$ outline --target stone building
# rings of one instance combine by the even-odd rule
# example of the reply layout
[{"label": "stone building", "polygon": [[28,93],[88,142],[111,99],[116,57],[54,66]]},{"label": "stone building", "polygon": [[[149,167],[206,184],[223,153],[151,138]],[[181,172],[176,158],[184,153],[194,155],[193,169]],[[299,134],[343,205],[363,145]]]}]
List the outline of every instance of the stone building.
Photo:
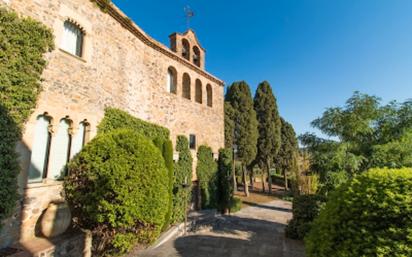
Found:
[{"label": "stone building", "polygon": [[114,5],[109,6],[104,13],[98,6],[104,0],[0,0],[0,5],[5,6],[24,16],[28,16],[43,23],[54,32],[56,49],[46,55],[48,64],[42,75],[42,84],[43,90],[39,97],[36,108],[26,124],[22,142],[17,146],[21,159],[22,173],[19,177],[20,192],[23,196],[19,210],[13,217],[4,222],[5,226],[0,233],[0,248],[18,241],[26,242],[35,238],[40,215],[48,206],[50,202],[62,200],[60,179],[63,168],[69,159],[81,150],[82,146],[96,134],[96,127],[103,117],[105,107],[114,107],[122,109],[139,118],[169,128],[171,133],[171,139],[175,143],[177,135],[186,135],[191,140],[192,156],[196,156],[195,150],[199,145],[208,144],[216,154],[218,149],[224,146],[224,116],[223,103],[224,91],[223,82],[205,70],[205,51],[200,44],[194,32],[190,30],[182,34],[176,33],[170,35],[170,48],[154,40],[129,19]]}]

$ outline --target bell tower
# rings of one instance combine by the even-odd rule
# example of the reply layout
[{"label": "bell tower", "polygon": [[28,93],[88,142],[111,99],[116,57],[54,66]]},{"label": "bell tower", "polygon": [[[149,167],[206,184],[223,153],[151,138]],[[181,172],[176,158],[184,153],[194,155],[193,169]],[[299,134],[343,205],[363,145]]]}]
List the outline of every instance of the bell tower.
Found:
[{"label": "bell tower", "polygon": [[170,47],[172,51],[176,53],[181,57],[192,63],[194,65],[204,70],[205,68],[205,50],[201,46],[194,31],[192,29],[188,29],[185,33],[181,34],[179,33],[174,33],[169,36],[170,40]]}]

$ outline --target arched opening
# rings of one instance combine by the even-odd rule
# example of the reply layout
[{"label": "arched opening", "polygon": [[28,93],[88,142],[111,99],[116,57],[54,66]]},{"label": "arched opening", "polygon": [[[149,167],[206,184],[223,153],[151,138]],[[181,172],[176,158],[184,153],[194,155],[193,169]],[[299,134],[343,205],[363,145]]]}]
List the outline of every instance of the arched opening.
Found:
[{"label": "arched opening", "polygon": [[184,73],[183,77],[183,81],[182,94],[183,98],[189,99],[190,101],[191,97],[191,81],[190,76],[186,73]]},{"label": "arched opening", "polygon": [[210,84],[207,84],[206,88],[207,94],[207,106],[212,107],[213,105],[213,93],[212,88]]},{"label": "arched opening", "polygon": [[85,120],[81,122],[80,122],[78,130],[75,136],[73,137],[71,145],[70,155],[70,159],[80,152],[87,141],[89,130],[90,124]]},{"label": "arched opening", "polygon": [[37,120],[35,128],[34,139],[32,149],[31,158],[28,176],[28,182],[31,183],[41,182],[43,178],[47,177],[47,172],[49,156],[51,139],[51,118],[45,114],[37,117]]},{"label": "arched opening", "polygon": [[188,40],[187,39],[183,39],[182,42],[182,57],[190,61],[190,44]]},{"label": "arched opening", "polygon": [[79,57],[82,57],[83,52],[84,32],[79,26],[72,22],[68,20],[64,22],[64,31],[62,40],[61,44],[61,48],[71,54],[75,55]]},{"label": "arched opening", "polygon": [[195,101],[198,103],[202,103],[202,84],[200,80],[198,79],[196,80],[195,93]]},{"label": "arched opening", "polygon": [[60,119],[57,132],[53,139],[53,142],[51,146],[50,159],[50,167],[48,177],[56,180],[61,179],[67,174],[67,169],[66,164],[68,163],[70,156],[71,143],[72,139],[71,134],[71,127],[72,123],[70,119],[66,118]]},{"label": "arched opening", "polygon": [[176,94],[177,92],[177,72],[175,68],[170,66],[168,69],[167,78],[167,86],[168,92]]},{"label": "arched opening", "polygon": [[200,67],[201,65],[201,56],[199,48],[196,46],[194,46],[193,49],[193,62],[196,66]]}]

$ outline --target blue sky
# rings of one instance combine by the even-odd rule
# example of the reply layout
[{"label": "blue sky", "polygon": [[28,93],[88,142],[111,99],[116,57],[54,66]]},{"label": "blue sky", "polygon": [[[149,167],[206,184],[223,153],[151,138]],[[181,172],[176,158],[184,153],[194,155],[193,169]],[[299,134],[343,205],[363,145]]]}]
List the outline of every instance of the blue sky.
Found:
[{"label": "blue sky", "polygon": [[183,9],[187,4],[196,12],[190,26],[195,30],[202,45],[206,50],[206,69],[230,85],[233,81],[244,80],[248,82],[253,92],[260,81],[266,80],[270,82],[276,95],[281,115],[293,125],[298,134],[315,130],[310,127],[310,122],[322,114],[325,108],[344,104],[345,100],[356,90],[381,97],[385,103],[390,100],[403,101],[412,97],[412,0],[232,0],[154,0],[148,1],[114,0],[115,4],[152,37],[169,46],[168,35],[175,31],[182,32],[187,30]]}]

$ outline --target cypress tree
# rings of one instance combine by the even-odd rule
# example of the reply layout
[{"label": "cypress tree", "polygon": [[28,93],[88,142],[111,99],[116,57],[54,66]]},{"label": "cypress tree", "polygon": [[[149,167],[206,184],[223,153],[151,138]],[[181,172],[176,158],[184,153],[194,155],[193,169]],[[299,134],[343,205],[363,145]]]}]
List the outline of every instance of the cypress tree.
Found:
[{"label": "cypress tree", "polygon": [[[256,112],[258,123],[258,129],[259,135],[257,145],[257,151],[256,162],[265,172],[262,174],[267,174],[269,182],[269,193],[272,194],[272,182],[270,174],[271,163],[279,151],[281,143],[281,123],[276,101],[270,85],[266,80],[265,82],[260,83],[257,89],[254,100],[254,108]],[[264,180],[264,176],[262,176],[263,191],[265,191]]]},{"label": "cypress tree", "polygon": [[249,196],[247,181],[247,171],[246,167],[252,163],[256,156],[257,148],[256,149],[258,135],[256,113],[253,107],[253,101],[249,86],[246,82],[242,81],[233,83],[228,90],[226,97],[226,101],[229,102],[233,109],[233,115],[234,129],[233,142],[237,147],[237,158],[242,164],[244,187],[245,196]]},{"label": "cypress tree", "polygon": [[292,125],[281,118],[281,139],[282,143],[278,154],[276,157],[276,164],[279,170],[283,173],[285,182],[285,190],[288,190],[288,185],[287,176],[288,172],[292,171],[297,168],[297,160],[298,144],[295,132]]}]

